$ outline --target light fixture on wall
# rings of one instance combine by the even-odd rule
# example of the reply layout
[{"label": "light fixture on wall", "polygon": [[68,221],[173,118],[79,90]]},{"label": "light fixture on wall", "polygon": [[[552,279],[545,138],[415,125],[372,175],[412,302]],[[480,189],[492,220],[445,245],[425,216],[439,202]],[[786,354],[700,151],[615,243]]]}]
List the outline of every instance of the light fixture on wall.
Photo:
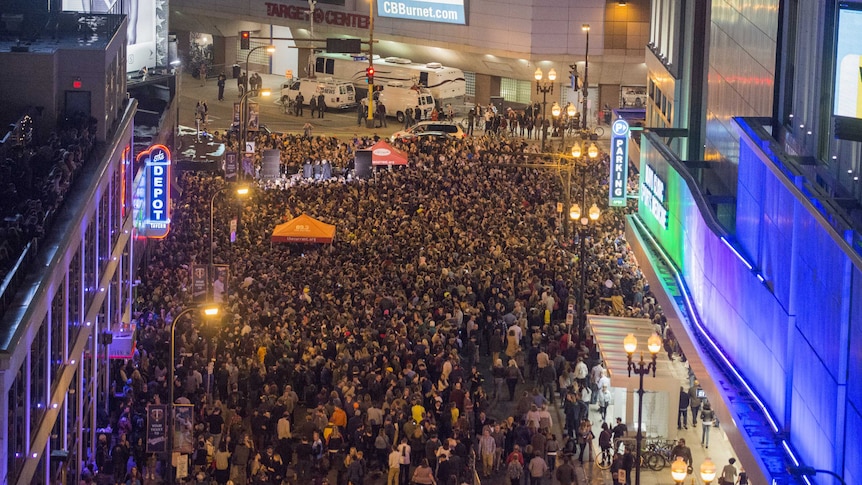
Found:
[{"label": "light fixture on wall", "polygon": [[617,2],[618,6],[627,6],[627,1],[623,0],[620,0]]}]

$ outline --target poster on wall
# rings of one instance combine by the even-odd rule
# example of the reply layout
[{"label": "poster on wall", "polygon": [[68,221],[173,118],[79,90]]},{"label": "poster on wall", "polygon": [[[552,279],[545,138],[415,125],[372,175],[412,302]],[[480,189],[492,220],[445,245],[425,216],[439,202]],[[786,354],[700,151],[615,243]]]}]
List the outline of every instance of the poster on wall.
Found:
[{"label": "poster on wall", "polygon": [[377,16],[402,19],[427,21],[432,22],[466,25],[465,4],[466,0],[378,0]]},{"label": "poster on wall", "polygon": [[862,2],[840,2],[838,13],[838,28],[835,58],[834,100],[833,114],[836,118],[836,137],[857,140],[862,140],[862,45],[859,41],[859,33],[862,29]]}]

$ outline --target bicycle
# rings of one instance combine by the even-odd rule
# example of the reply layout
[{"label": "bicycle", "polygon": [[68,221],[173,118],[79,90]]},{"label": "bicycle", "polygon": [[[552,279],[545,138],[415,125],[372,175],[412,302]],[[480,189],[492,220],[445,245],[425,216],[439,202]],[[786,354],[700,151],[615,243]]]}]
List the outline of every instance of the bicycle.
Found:
[{"label": "bicycle", "polygon": [[605,470],[610,468],[613,462],[614,458],[613,448],[608,448],[603,450],[602,450],[598,458],[595,463],[598,468],[602,470]]},{"label": "bicycle", "polygon": [[580,138],[583,140],[595,140],[604,136],[605,131],[601,126],[597,126],[592,129],[588,129],[572,127],[567,128],[566,133],[566,137]]}]

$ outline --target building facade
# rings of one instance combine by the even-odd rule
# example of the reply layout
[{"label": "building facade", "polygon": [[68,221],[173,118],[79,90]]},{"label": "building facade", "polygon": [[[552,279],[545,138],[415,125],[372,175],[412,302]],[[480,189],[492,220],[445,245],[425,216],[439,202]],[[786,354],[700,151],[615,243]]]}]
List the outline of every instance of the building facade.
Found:
[{"label": "building facade", "polygon": [[646,55],[648,77],[647,129],[641,144],[640,172],[653,174],[640,185],[638,215],[632,218],[629,230],[653,277],[661,283],[667,304],[675,308],[674,330],[686,336],[684,348],[715,376],[727,377],[712,392],[721,397],[720,416],[737,424],[729,436],[736,449],[749,449],[752,453],[741,457],[747,470],[757,469],[763,483],[839,483],[824,473],[806,479],[787,471],[801,465],[835,473],[851,484],[859,480],[862,464],[850,441],[862,424],[858,403],[861,362],[856,347],[862,315],[862,239],[858,211],[862,144],[846,128],[854,126],[852,116],[836,114],[841,103],[839,77],[843,58],[859,54],[838,49],[850,29],[838,25],[851,16],[858,26],[860,3],[820,0],[812,2],[766,0],[744,3],[720,0],[709,2],[653,1],[651,34]]}]

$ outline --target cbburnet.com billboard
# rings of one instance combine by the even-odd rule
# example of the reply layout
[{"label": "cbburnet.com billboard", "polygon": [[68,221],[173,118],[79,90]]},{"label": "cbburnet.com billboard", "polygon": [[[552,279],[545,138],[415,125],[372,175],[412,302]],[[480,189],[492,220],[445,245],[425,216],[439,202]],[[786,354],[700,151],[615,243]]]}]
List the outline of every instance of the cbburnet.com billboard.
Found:
[{"label": "cbburnet.com billboard", "polygon": [[465,4],[466,0],[378,0],[377,14],[381,17],[385,17],[466,25]]}]

